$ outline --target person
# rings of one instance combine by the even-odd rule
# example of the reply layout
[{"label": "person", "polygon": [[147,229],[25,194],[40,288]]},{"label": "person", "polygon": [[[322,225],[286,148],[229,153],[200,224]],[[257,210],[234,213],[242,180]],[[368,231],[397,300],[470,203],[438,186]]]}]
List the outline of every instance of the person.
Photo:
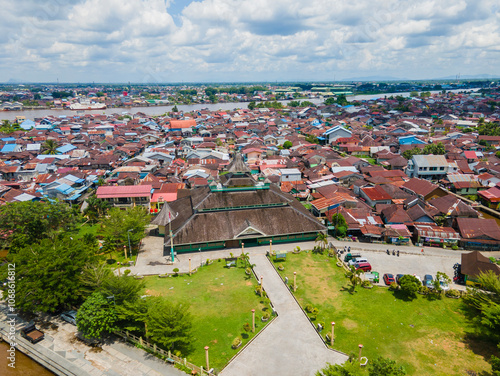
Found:
[{"label": "person", "polygon": [[424,255],[424,251],[423,247],[421,251],[422,255]]},{"label": "person", "polygon": [[397,257],[399,257],[399,249],[397,252]]}]

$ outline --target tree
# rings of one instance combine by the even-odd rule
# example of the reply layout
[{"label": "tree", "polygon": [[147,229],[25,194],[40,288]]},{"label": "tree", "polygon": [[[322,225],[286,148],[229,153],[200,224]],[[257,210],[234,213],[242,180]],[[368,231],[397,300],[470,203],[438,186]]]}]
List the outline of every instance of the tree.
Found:
[{"label": "tree", "polygon": [[356,360],[352,361],[350,360],[341,365],[336,364],[336,365],[329,364],[324,368],[316,373],[316,376],[360,376],[363,374],[359,365]]},{"label": "tree", "polygon": [[16,264],[16,307],[26,312],[55,312],[61,308],[74,306],[81,301],[82,295],[80,277],[86,264],[91,261],[95,250],[88,247],[83,241],[64,236],[53,239],[43,239],[38,243],[34,243],[18,250],[16,254],[12,254],[12,262]]},{"label": "tree", "polygon": [[330,224],[331,222],[335,227],[335,234],[336,236],[345,237],[348,228],[347,223],[345,219],[341,213],[335,213],[331,216],[330,220]]},{"label": "tree", "polygon": [[421,281],[420,283],[419,279],[414,276],[410,275],[404,275],[404,276],[400,278],[400,282],[401,290],[407,297],[412,298],[416,298],[416,295],[420,286],[421,286]]},{"label": "tree", "polygon": [[377,358],[371,361],[368,368],[369,376],[403,376],[407,375],[405,369],[401,366],[398,367],[395,361],[393,360],[381,357],[377,357]]},{"label": "tree", "polygon": [[323,250],[325,249],[328,242],[327,238],[327,234],[322,232],[318,232],[315,242],[319,244],[319,247]]},{"label": "tree", "polygon": [[72,209],[69,205],[58,202],[37,202],[27,201],[25,202],[16,202],[6,205],[0,206],[0,234],[2,234],[2,246],[8,248],[11,253],[16,253],[18,249],[34,244],[45,238],[54,238],[60,233],[70,233],[76,231],[76,224],[82,219]]},{"label": "tree", "polygon": [[179,111],[176,105],[174,105],[173,109],[172,107],[172,112],[179,112]]},{"label": "tree", "polygon": [[104,282],[112,276],[112,272],[110,268],[104,263],[92,263],[84,266],[80,279],[82,284],[82,291],[87,293],[89,295],[93,292],[97,290],[101,290],[103,286]]},{"label": "tree", "polygon": [[87,206],[84,210],[83,214],[89,219],[91,223],[96,223],[100,217],[104,216],[110,208],[110,204],[106,201],[98,198],[94,193],[86,199]]},{"label": "tree", "polygon": [[148,332],[151,340],[161,345],[169,350],[178,350],[184,353],[188,353],[191,349],[192,337],[192,316],[189,311],[189,305],[181,303],[175,304],[161,297],[149,297],[148,300],[149,305],[147,322]]},{"label": "tree", "polygon": [[364,272],[360,269],[356,270],[354,266],[350,266],[350,271],[347,272],[345,276],[349,279],[352,286],[352,292],[355,292],[356,286],[359,284],[361,284],[361,280],[360,275]]},{"label": "tree", "polygon": [[85,338],[94,339],[101,339],[103,335],[108,334],[116,330],[115,322],[117,321],[116,311],[113,304],[99,292],[95,292],[89,296],[79,309],[77,315],[77,328]]},{"label": "tree", "polygon": [[56,141],[52,139],[47,139],[42,146],[42,150],[43,150],[42,154],[54,155],[58,153],[57,152],[58,145]]},{"label": "tree", "polygon": [[300,105],[300,101],[290,101],[288,104],[289,107],[299,107]]},{"label": "tree", "polygon": [[112,250],[121,249],[124,245],[128,246],[128,239],[130,236],[130,241],[133,248],[139,244],[140,240],[144,237],[144,233],[146,225],[149,224],[149,216],[145,208],[137,206],[124,211],[118,208],[113,208],[108,211],[108,215],[101,221],[102,227],[101,234],[103,235],[107,249]]},{"label": "tree", "polygon": [[113,274],[109,274],[108,278],[104,279],[100,289],[105,296],[114,296],[115,303],[119,305],[125,302],[133,302],[137,300],[145,286],[144,281],[136,279],[132,277],[128,276],[117,276]]},{"label": "tree", "polygon": [[474,313],[471,318],[475,328],[485,336],[496,342],[500,342],[500,277],[491,271],[487,273],[481,273],[477,278],[479,283],[482,287],[481,289],[475,288],[470,288],[462,301],[473,309]]},{"label": "tree", "polygon": [[248,107],[249,110],[254,110],[256,106],[255,102],[254,101],[250,101],[252,102],[249,102]]},{"label": "tree", "polygon": [[286,140],[283,144],[283,148],[286,149],[290,149],[293,145],[293,143],[292,142],[287,140],[287,142]]}]

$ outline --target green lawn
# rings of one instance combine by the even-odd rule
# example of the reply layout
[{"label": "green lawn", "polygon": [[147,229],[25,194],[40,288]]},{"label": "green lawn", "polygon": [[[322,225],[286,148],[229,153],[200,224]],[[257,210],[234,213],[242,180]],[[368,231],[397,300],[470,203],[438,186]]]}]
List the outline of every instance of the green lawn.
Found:
[{"label": "green lawn", "polygon": [[468,369],[478,373],[492,371],[486,360],[495,350],[494,345],[474,340],[467,339],[467,332],[472,331],[467,322],[461,301],[444,297],[440,300],[430,300],[426,297],[418,295],[414,301],[405,301],[386,288],[376,286],[372,289],[366,289],[358,286],[355,293],[351,292],[351,287],[344,275],[343,269],[336,266],[336,258],[304,252],[297,255],[289,253],[286,261],[281,263],[286,269],[280,274],[293,282],[293,271],[297,272],[297,299],[304,308],[309,303],[320,309],[315,322],[324,322],[326,326],[323,335],[331,331],[331,321],[335,322],[335,341],[334,348],[347,353],[357,353],[359,344],[364,344],[363,355],[371,359],[378,356],[389,357],[405,367],[409,375],[464,375]]},{"label": "green lawn", "polygon": [[191,306],[191,311],[193,315],[194,351],[187,357],[190,362],[200,366],[205,366],[205,356],[204,347],[209,345],[210,366],[220,370],[242,347],[236,350],[231,349],[232,342],[236,336],[242,336],[244,345],[255,335],[251,332],[247,333],[243,330],[244,323],[252,324],[252,309],[256,309],[256,333],[265,326],[260,320],[265,309],[270,310],[255,293],[254,287],[257,283],[254,278],[246,275],[243,267],[227,269],[224,261],[219,262],[215,261],[212,265],[202,267],[199,271],[191,276],[183,275],[168,278],[146,277],[146,294],[165,296],[175,302],[188,302]]}]

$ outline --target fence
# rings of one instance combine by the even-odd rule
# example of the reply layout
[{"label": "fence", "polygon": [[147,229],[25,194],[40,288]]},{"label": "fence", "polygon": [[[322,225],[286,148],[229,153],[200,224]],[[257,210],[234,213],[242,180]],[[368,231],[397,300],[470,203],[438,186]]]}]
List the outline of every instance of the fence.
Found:
[{"label": "fence", "polygon": [[160,348],[155,344],[151,344],[142,338],[129,333],[128,331],[123,332],[121,331],[116,331],[115,333],[130,342],[135,344],[139,344],[143,348],[151,352],[167,363],[174,364],[178,364],[186,367],[197,373],[194,374],[200,375],[215,376],[212,369],[210,370],[206,370],[201,366],[197,366],[189,362],[188,362],[186,358],[181,358],[171,353],[171,351],[167,351]]}]

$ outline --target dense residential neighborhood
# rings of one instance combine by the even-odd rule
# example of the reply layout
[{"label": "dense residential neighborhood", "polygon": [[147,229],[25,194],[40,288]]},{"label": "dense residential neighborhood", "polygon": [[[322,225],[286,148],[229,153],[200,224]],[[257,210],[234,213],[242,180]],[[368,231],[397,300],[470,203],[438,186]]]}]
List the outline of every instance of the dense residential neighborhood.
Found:
[{"label": "dense residential neighborhood", "polygon": [[[139,375],[178,375],[181,370],[190,374],[225,375],[294,373],[304,376],[324,367],[317,375],[335,376],[334,367],[355,367],[360,376],[367,365],[368,375],[406,375],[386,371],[404,363],[410,374],[463,374],[464,370],[495,370],[497,350],[488,341],[497,343],[497,285],[500,267],[500,87],[490,84],[478,90],[417,92],[363,98],[349,96],[356,87],[316,87],[316,93],[298,88],[252,87],[229,109],[208,109],[203,96],[217,96],[220,91],[200,90],[200,105],[190,108],[158,107],[158,115],[126,108],[106,110],[79,107],[30,118],[30,111],[18,111],[0,126],[0,240],[3,263],[0,276],[9,287],[9,265],[16,265],[16,297],[11,299],[24,323],[21,329],[29,350],[44,349],[48,363],[83,376],[123,374],[131,366]],[[438,356],[426,345],[448,335],[465,363],[457,365],[447,351]],[[482,332],[473,340],[487,349],[488,358],[473,349],[464,328],[466,324]],[[280,348],[282,358],[269,360],[269,348]],[[108,94],[100,91],[95,102],[79,101],[95,107]],[[386,336],[389,347],[378,350],[379,339]],[[431,363],[417,361],[418,356],[433,357]],[[150,360],[140,348],[162,359]],[[359,323],[368,326],[368,334],[359,332]],[[447,371],[429,370],[434,362]],[[59,347],[71,348],[59,359]],[[411,339],[400,343],[400,330]],[[423,348],[409,348],[423,338]],[[378,314],[388,309],[394,317]],[[133,349],[122,348],[129,341]]]},{"label": "dense residential neighborhood", "polygon": [[[236,155],[242,159],[245,171],[248,181],[237,186],[263,184],[297,200],[320,220],[319,224],[332,227],[331,215],[338,212],[347,220],[347,226],[341,235],[363,242],[428,243],[485,250],[500,250],[500,231],[498,225],[500,194],[500,159],[496,152],[500,147],[500,135],[481,134],[477,128],[485,124],[499,125],[500,111],[498,90],[492,89],[484,93],[440,93],[407,97],[387,97],[341,104],[328,100],[329,105],[308,103],[307,107],[260,108],[211,111],[202,109],[190,112],[170,112],[163,116],[149,116],[141,112],[106,115],[95,113],[17,119],[16,125],[7,124],[0,139],[0,199],[2,203],[57,199],[73,204],[82,203],[91,193],[117,207],[145,206],[154,216],[160,213],[164,203],[173,203],[200,190],[218,191],[225,185],[224,176]],[[460,235],[452,241],[442,232],[436,231],[434,236],[419,236],[421,225],[443,226],[443,215],[448,229]],[[270,234],[263,228],[255,228],[261,243],[286,234],[285,230]],[[232,244],[233,234],[210,240],[205,246],[213,248],[212,240],[223,248]],[[174,246],[185,244],[174,230]]]}]

